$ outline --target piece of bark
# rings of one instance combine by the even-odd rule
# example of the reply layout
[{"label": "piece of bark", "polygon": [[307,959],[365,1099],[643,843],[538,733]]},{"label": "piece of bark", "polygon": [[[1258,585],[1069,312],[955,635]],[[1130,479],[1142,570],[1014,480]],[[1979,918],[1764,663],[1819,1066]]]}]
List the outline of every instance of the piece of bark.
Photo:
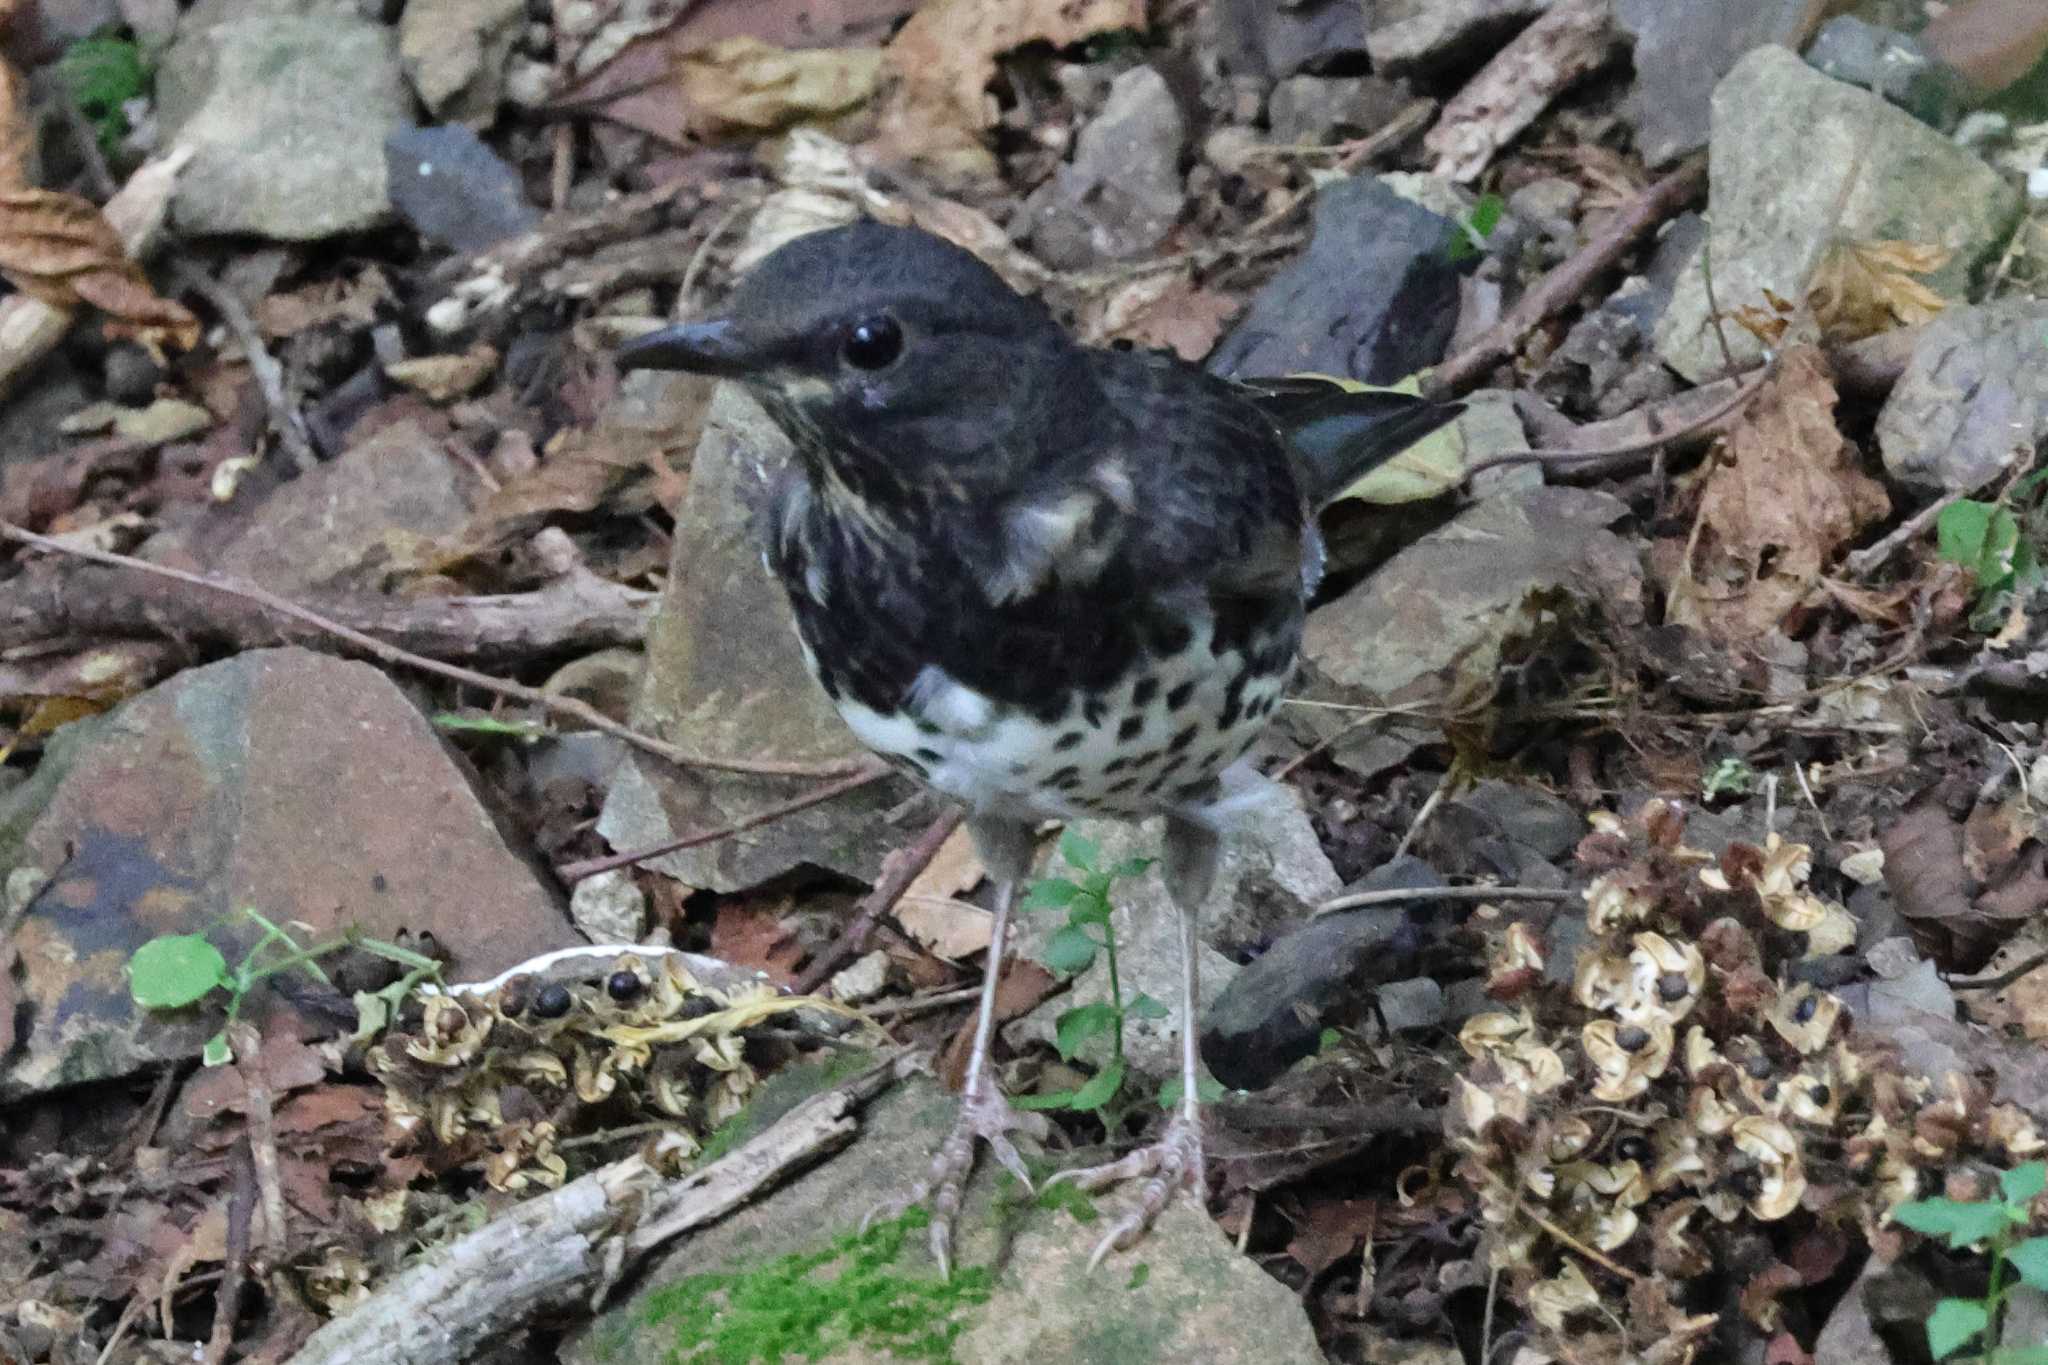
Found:
[{"label": "piece of bark", "polygon": [[1528,127],[1550,102],[1577,81],[1606,63],[1620,48],[1624,39],[1612,21],[1610,0],[1561,0],[1513,39],[1445,105],[1441,119],[1424,139],[1425,149],[1436,157],[1434,172],[1464,183],[1477,179],[1497,153]]}]

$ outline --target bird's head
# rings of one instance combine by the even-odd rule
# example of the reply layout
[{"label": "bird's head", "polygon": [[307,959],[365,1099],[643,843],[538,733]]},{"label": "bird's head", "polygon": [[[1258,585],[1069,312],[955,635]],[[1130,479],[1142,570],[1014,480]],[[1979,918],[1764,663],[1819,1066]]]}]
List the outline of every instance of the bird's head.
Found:
[{"label": "bird's head", "polygon": [[1040,304],[1017,294],[973,254],[923,231],[863,222],[799,237],[762,259],[715,316],[658,330],[624,345],[618,356],[623,366],[685,371],[736,379],[752,391],[795,445],[814,478],[834,482],[863,498],[948,496],[969,501],[1023,472],[1014,467],[1053,447],[1088,385],[1080,352]]}]

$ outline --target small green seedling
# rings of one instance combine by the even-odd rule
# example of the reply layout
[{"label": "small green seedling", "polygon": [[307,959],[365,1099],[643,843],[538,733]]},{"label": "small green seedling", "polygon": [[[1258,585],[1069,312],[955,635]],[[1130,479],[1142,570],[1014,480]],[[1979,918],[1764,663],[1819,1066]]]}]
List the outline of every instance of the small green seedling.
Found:
[{"label": "small green seedling", "polygon": [[2015,1240],[2031,1221],[2031,1202],[2048,1187],[2048,1164],[2035,1160],[2003,1173],[1998,1197],[1983,1201],[1928,1199],[1901,1204],[1891,1215],[1900,1224],[1929,1236],[1942,1237],[1955,1251],[1986,1243],[1991,1259],[1987,1289],[1983,1298],[1945,1298],[1938,1302],[1926,1324],[1929,1349],[1937,1361],[1952,1357],[1974,1338],[1982,1337],[1981,1365],[2048,1365],[2048,1344],[2001,1345],[2000,1312],[2013,1287],[2007,1277],[2009,1268],[2023,1284],[2048,1292],[2048,1235]]},{"label": "small green seedling", "polygon": [[1974,628],[1989,631],[1998,627],[2015,597],[2023,597],[2042,583],[2045,576],[2035,545],[2041,534],[2041,493],[2048,480],[2048,470],[2037,470],[2018,480],[2000,502],[1963,498],[1943,509],[1936,523],[1938,555],[1971,571],[1978,590],[1970,618]]},{"label": "small green seedling", "polygon": [[145,942],[131,955],[128,966],[132,999],[145,1009],[169,1010],[190,1007],[218,992],[227,996],[224,1025],[205,1044],[201,1057],[207,1066],[222,1065],[234,1059],[227,1035],[251,992],[265,979],[291,970],[301,970],[331,986],[317,959],[353,947],[406,967],[406,974],[379,991],[356,993],[360,1034],[380,1030],[399,1001],[422,980],[439,979],[439,963],[402,947],[350,934],[312,947],[302,947],[288,932],[251,907],[242,913],[260,928],[259,937],[233,968],[213,943],[200,934],[164,935]]},{"label": "small green seedling", "polygon": [[1060,839],[1059,856],[1080,878],[1048,877],[1032,883],[1020,907],[1026,911],[1065,909],[1067,922],[1048,943],[1044,961],[1050,969],[1071,977],[1087,969],[1100,951],[1106,962],[1111,998],[1065,1011],[1055,1023],[1055,1045],[1063,1059],[1071,1060],[1088,1041],[1108,1033],[1111,1039],[1110,1059],[1087,1083],[1073,1090],[1012,1099],[1019,1109],[1103,1111],[1117,1098],[1125,1078],[1124,1028],[1127,1018],[1165,1018],[1168,1007],[1143,992],[1126,1001],[1121,988],[1116,941],[1108,895],[1116,879],[1140,876],[1151,866],[1152,858],[1130,858],[1110,868],[1099,867],[1100,849],[1094,842],[1069,829]]},{"label": "small green seedling", "polygon": [[125,104],[148,93],[151,69],[139,46],[131,40],[108,36],[95,36],[79,40],[67,48],[56,64],[57,73],[74,102],[94,129],[102,150],[111,154],[130,130]]},{"label": "small green seedling", "polygon": [[1455,226],[1444,248],[1445,257],[1452,265],[1461,264],[1483,254],[1504,213],[1505,201],[1497,194],[1489,193],[1481,196],[1468,216]]},{"label": "small green seedling", "polygon": [[1740,758],[1729,756],[1721,759],[1702,775],[1702,801],[1711,801],[1722,796],[1744,796],[1754,790],[1757,782],[1757,772]]}]

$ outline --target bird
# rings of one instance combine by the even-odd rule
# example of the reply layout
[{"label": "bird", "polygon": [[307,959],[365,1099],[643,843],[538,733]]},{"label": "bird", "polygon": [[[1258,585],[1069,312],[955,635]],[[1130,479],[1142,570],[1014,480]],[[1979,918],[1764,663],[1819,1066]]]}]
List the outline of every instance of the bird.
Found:
[{"label": "bird", "polygon": [[1324,559],[1315,513],[1360,476],[1455,418],[1460,407],[1387,391],[1355,392],[1320,377],[1226,380],[1168,352],[1085,345],[969,250],[917,228],[864,220],[795,237],[759,260],[714,315],[663,326],[620,346],[619,364],[737,380],[789,439],[794,454],[767,502],[764,559],[787,593],[806,665],[859,741],[902,771],[964,806],[967,830],[995,886],[992,935],[957,1120],[923,1179],[889,1209],[929,1203],[931,1252],[949,1274],[953,1225],[981,1143],[1028,1188],[1033,1184],[1012,1135],[1043,1132],[1043,1118],[1014,1111],[991,1075],[990,1051],[1005,934],[1047,821],[1164,818],[1161,873],[1180,922],[1180,1105],[1156,1140],[1110,1163],[1055,1175],[1092,1191],[1143,1181],[1090,1260],[1136,1244],[1176,1192],[1206,1197],[1199,1098],[1197,925],[1232,817],[1270,788],[1245,759],[1288,687]]}]

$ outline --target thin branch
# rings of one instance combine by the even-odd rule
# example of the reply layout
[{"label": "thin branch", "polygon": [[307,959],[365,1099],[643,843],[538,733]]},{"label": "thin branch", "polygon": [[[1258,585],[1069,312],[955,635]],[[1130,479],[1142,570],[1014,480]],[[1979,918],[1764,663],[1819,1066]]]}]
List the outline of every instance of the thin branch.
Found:
[{"label": "thin branch", "polygon": [[1551,271],[1526,292],[1508,314],[1465,349],[1439,366],[1425,385],[1425,394],[1435,400],[1457,395],[1476,385],[1490,367],[1513,356],[1527,334],[1577,299],[1641,237],[1693,199],[1706,185],[1707,164],[1704,155],[1697,155],[1644,190],[1612,217],[1599,236]]},{"label": "thin branch", "polygon": [[655,846],[559,865],[555,871],[564,883],[574,883],[599,873],[631,865],[674,852],[715,842],[816,806],[888,776],[892,770],[874,762],[851,773],[811,789],[784,803],[764,809],[725,826],[689,834]]},{"label": "thin branch", "polygon": [[1318,915],[1373,906],[1416,901],[1540,901],[1559,902],[1577,898],[1581,893],[1575,890],[1516,887],[1461,886],[1406,889],[1395,888],[1351,893],[1320,904],[1311,913]]},{"label": "thin branch", "polygon": [[272,354],[251,314],[234,292],[190,262],[177,261],[172,272],[182,287],[202,295],[234,334],[264,402],[271,430],[301,473],[320,464],[309,437],[303,415],[289,398],[283,366]]},{"label": "thin branch", "polygon": [[914,843],[885,857],[879,877],[870,892],[861,900],[846,931],[808,966],[794,988],[800,996],[815,993],[839,968],[841,964],[860,950],[875,922],[892,909],[964,820],[964,811],[952,807],[941,814]]},{"label": "thin branch", "polygon": [[1547,469],[1569,468],[1581,465],[1655,454],[1671,443],[1708,430],[1734,415],[1758,394],[1775,371],[1775,360],[1763,365],[1724,402],[1673,430],[1639,441],[1601,448],[1562,450],[1528,450],[1507,452],[1484,461],[1467,470],[1463,476],[1466,481],[1487,470],[1526,463],[1539,463]]},{"label": "thin branch", "polygon": [[216,1292],[215,1314],[209,1339],[201,1356],[202,1365],[223,1365],[234,1342],[234,1333],[247,1276],[257,1183],[252,1149],[253,1137],[237,1148],[233,1160],[233,1183],[227,1207],[223,1281]]},{"label": "thin branch", "polygon": [[0,538],[73,558],[152,575],[247,601],[341,639],[387,665],[411,668],[563,716],[681,766],[755,775],[817,777],[840,776],[857,769],[872,781],[873,771],[848,764],[818,765],[786,761],[712,758],[690,754],[667,742],[620,724],[580,699],[548,694],[542,690],[403,650],[254,585],[209,574],[189,572],[111,552],[76,546],[0,521]]}]

